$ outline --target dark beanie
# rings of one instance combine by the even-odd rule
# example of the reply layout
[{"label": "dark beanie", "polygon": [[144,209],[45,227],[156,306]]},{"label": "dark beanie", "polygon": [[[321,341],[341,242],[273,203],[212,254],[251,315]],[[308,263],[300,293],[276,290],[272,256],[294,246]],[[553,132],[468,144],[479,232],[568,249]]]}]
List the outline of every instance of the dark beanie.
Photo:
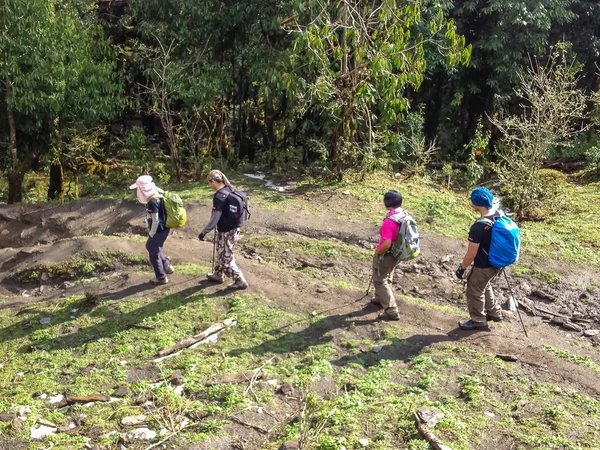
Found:
[{"label": "dark beanie", "polygon": [[473,190],[471,194],[471,201],[473,205],[481,207],[486,207],[489,211],[492,207],[494,197],[491,191],[485,187],[480,187]]},{"label": "dark beanie", "polygon": [[392,207],[395,208],[401,207],[403,199],[401,193],[395,190],[390,190],[384,194],[384,205],[388,208]]}]

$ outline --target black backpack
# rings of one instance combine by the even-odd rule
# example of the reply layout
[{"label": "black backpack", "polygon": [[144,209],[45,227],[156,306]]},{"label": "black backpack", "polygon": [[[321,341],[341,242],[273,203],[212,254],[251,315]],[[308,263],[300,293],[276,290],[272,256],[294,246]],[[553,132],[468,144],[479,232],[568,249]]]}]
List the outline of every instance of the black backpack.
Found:
[{"label": "black backpack", "polygon": [[248,202],[246,193],[242,191],[239,191],[229,186],[230,193],[227,196],[227,213],[228,221],[233,224],[238,228],[244,226],[251,216],[248,206]]}]

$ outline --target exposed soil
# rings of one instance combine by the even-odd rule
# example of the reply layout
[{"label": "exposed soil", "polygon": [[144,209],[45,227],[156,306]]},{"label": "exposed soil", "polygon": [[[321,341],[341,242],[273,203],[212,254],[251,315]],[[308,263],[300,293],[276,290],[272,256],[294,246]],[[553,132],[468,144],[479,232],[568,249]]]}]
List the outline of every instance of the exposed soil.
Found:
[{"label": "exposed soil", "polygon": [[[592,369],[570,363],[540,348],[540,343],[562,348],[600,363],[595,341],[561,327],[556,315],[570,318],[569,322],[585,329],[600,328],[600,289],[592,280],[600,280],[599,271],[577,265],[526,259],[531,268],[559,273],[561,280],[546,285],[534,276],[510,277],[517,299],[527,299],[549,312],[537,311],[537,316],[521,311],[529,337],[525,337],[518,318],[509,312],[506,323],[492,326],[490,331],[475,333],[464,332],[457,328],[457,321],[466,316],[466,307],[461,300],[464,286],[452,275],[465,249],[465,243],[425,232],[422,241],[422,256],[418,260],[404,264],[394,283],[397,291],[437,305],[465,309],[461,317],[448,308],[439,310],[414,302],[400,300],[399,305],[402,319],[398,324],[420,332],[407,339],[409,345],[398,347],[390,346],[370,355],[373,364],[382,359],[405,360],[427,347],[455,341],[484,352],[516,355],[522,368],[534,379],[576,389],[582,393],[600,400],[599,376]],[[199,281],[206,294],[225,294],[225,288],[202,282],[204,276],[175,273],[169,285],[155,288],[148,281],[148,273],[142,273],[134,267],[120,266],[115,272],[90,274],[97,278],[92,284],[66,283],[64,279],[47,277],[23,284],[9,277],[17,271],[44,264],[59,263],[83,251],[118,251],[146,257],[144,241],[127,238],[144,235],[143,208],[133,202],[80,201],[63,205],[9,206],[0,208],[0,282],[0,308],[35,309],[36,303],[90,291],[101,299],[124,299],[135,294],[155,298],[165,291],[175,293],[197,288]],[[345,338],[374,338],[378,310],[370,305],[363,291],[338,287],[334,282],[341,278],[367,289],[370,273],[370,260],[300,253],[295,249],[268,249],[250,244],[241,237],[239,264],[250,283],[249,291],[279,301],[281,309],[311,317],[315,311],[327,317],[327,327],[307,333],[302,326],[290,328],[300,336],[297,350],[302,350],[305,342],[324,342],[337,339],[343,330]],[[250,224],[243,230],[246,236],[262,236],[290,240],[307,237],[343,243],[367,251],[377,236],[377,229],[369,224],[358,224],[331,218],[327,214],[313,215],[290,211],[255,210]],[[169,236],[165,249],[174,264],[194,263],[210,267],[213,243],[197,241],[196,235],[211,214],[207,204],[188,204],[188,225]],[[184,447],[190,449],[219,448],[243,448],[262,448],[264,435],[240,423],[231,423],[225,436],[211,437],[211,441]],[[152,367],[140,367],[129,372],[129,382],[157,377]],[[241,421],[267,427],[271,424],[256,422],[271,419],[247,412]],[[503,301],[510,297],[505,280],[497,279],[497,293]],[[302,271],[307,261],[324,276],[314,277]],[[500,435],[487,449],[508,448]],[[316,390],[325,395],[333,388],[324,381]],[[342,356],[335,364],[344,365],[347,357]],[[106,236],[89,236],[100,233]]]}]

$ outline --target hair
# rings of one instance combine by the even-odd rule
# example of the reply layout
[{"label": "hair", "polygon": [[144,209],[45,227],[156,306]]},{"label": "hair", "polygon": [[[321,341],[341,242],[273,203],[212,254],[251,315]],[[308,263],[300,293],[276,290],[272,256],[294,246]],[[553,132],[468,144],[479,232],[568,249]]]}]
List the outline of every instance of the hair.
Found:
[{"label": "hair", "polygon": [[231,187],[233,187],[232,186],[228,179],[221,171],[217,170],[212,170],[208,173],[207,177],[207,181],[209,182],[214,181],[225,184],[226,186]]},{"label": "hair", "polygon": [[402,206],[403,198],[399,191],[394,190],[390,190],[384,194],[384,203],[386,207],[391,208],[389,207],[396,208],[400,207]]}]

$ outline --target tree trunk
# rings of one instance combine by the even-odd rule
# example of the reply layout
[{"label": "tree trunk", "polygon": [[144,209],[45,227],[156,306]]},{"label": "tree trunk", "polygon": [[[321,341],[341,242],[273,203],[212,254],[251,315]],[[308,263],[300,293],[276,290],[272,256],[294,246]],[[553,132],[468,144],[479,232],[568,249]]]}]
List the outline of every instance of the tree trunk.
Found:
[{"label": "tree trunk", "polygon": [[23,182],[25,174],[25,171],[17,169],[8,172],[7,176],[9,188],[8,195],[8,204],[17,203],[21,203],[23,196]]},{"label": "tree trunk", "polygon": [[64,198],[65,187],[64,180],[64,174],[63,167],[59,160],[55,160],[52,164],[50,168],[50,172],[48,192],[48,200],[53,200],[58,199],[62,202]]}]

